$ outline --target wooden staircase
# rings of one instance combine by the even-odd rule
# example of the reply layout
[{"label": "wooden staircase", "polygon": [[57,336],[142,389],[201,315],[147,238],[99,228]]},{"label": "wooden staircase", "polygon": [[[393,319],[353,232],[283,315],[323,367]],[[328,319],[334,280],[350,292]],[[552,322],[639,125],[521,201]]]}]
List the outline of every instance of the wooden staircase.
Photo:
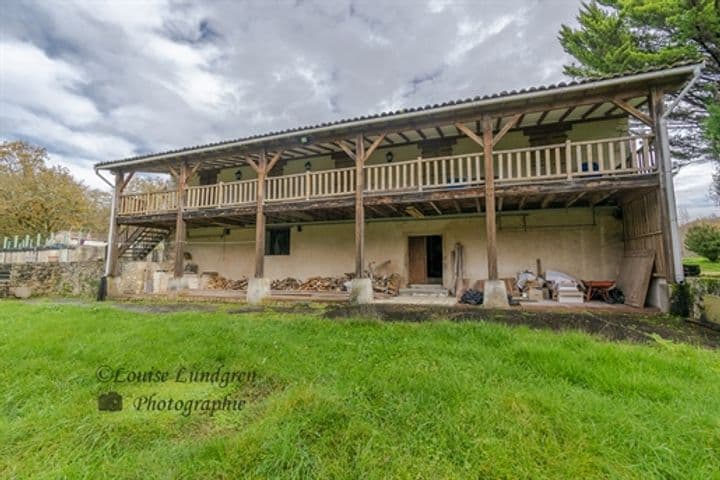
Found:
[{"label": "wooden staircase", "polygon": [[119,239],[119,257],[129,260],[144,260],[151,251],[162,241],[167,237],[170,231],[166,229],[151,227],[145,227],[127,226],[120,232]]}]

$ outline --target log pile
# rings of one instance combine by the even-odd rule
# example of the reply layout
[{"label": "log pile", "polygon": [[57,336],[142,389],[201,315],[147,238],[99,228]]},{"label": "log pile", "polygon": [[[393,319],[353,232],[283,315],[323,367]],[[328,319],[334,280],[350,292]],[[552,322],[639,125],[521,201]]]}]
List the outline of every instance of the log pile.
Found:
[{"label": "log pile", "polygon": [[392,296],[398,295],[401,281],[400,275],[396,273],[389,274],[391,275],[376,276],[372,278],[373,291],[377,293],[383,293]]},{"label": "log pile", "polygon": [[304,291],[345,291],[345,283],[352,279],[347,274],[343,277],[311,277],[298,286],[297,290]]},{"label": "log pile", "polygon": [[295,278],[289,277],[281,280],[273,280],[271,283],[271,290],[295,290],[299,288],[302,283]]},{"label": "log pile", "polygon": [[208,288],[212,290],[246,290],[248,283],[248,279],[244,278],[237,280],[228,279],[219,275],[211,277],[208,283]]},{"label": "log pile", "polygon": [[[297,279],[290,277],[271,281],[271,290],[290,291],[324,292],[333,291],[339,292],[346,290],[346,284],[354,278],[354,274],[348,273],[341,277],[312,277],[302,282]],[[376,276],[372,279],[372,283],[374,292],[394,296],[399,293],[401,278],[399,274],[394,273],[389,275]],[[211,278],[208,283],[208,288],[216,290],[247,290],[248,279],[233,280],[218,275]]]}]

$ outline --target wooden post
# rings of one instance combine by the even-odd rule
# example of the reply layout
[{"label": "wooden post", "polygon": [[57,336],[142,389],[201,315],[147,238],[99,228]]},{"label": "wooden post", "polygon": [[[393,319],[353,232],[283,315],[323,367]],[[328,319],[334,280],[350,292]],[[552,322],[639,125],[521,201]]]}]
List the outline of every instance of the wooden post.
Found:
[{"label": "wooden post", "polygon": [[364,171],[365,155],[364,136],[361,134],[356,137],[355,146],[355,170],[356,174],[355,195],[355,272],[356,278],[364,278],[364,237],[365,215],[363,198],[364,182]]},{"label": "wooden post", "polygon": [[483,117],[482,121],[483,135],[483,147],[485,178],[485,196],[487,255],[488,280],[498,280],[497,254],[496,233],[496,223],[494,177],[493,154],[493,130],[492,119],[488,117]]},{"label": "wooden post", "polygon": [[177,178],[178,187],[177,194],[176,226],[174,252],[174,278],[182,278],[184,271],[184,248],[186,232],[186,224],[183,218],[183,212],[185,203],[186,187],[188,176],[188,169],[187,164],[183,163],[180,168]]},{"label": "wooden post", "polygon": [[123,172],[118,171],[114,173],[115,178],[115,182],[111,207],[108,240],[108,244],[106,266],[105,272],[106,276],[114,277],[118,276],[119,272],[118,264],[119,252],[118,240],[119,234],[119,228],[117,222],[117,213],[120,207],[122,190],[126,183]]},{"label": "wooden post", "polygon": [[[663,246],[665,254],[666,263],[664,267],[667,282],[679,281],[683,279],[682,266],[680,256],[680,244],[677,229],[677,218],[672,175],[672,167],[666,125],[662,117],[664,113],[663,91],[656,87],[652,87],[650,93],[650,110],[655,138],[654,143],[655,157],[659,173],[659,183],[658,194],[662,231]],[[650,159],[645,159],[647,165]]]},{"label": "wooden post", "polygon": [[264,210],[265,182],[267,171],[267,160],[265,150],[260,152],[260,159],[258,165],[257,173],[258,177],[256,195],[256,225],[255,248],[255,267],[254,278],[262,278],[264,274],[265,238],[265,217]]}]

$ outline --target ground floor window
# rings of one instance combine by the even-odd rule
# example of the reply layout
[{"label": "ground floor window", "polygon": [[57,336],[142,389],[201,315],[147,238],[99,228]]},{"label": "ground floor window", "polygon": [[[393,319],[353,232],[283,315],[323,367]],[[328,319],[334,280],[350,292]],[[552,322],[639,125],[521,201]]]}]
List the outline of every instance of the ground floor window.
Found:
[{"label": "ground floor window", "polygon": [[266,245],[265,251],[266,255],[290,255],[290,228],[272,228],[267,230],[266,235]]}]

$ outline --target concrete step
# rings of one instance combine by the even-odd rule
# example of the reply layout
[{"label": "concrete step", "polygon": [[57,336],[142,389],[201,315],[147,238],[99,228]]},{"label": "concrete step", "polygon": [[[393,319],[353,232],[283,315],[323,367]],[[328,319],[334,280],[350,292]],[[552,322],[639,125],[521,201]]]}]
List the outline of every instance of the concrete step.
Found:
[{"label": "concrete step", "polygon": [[405,288],[401,288],[398,293],[402,296],[413,296],[436,297],[445,297],[449,296],[449,291],[441,285],[430,284],[426,285],[420,284],[412,284]]}]

